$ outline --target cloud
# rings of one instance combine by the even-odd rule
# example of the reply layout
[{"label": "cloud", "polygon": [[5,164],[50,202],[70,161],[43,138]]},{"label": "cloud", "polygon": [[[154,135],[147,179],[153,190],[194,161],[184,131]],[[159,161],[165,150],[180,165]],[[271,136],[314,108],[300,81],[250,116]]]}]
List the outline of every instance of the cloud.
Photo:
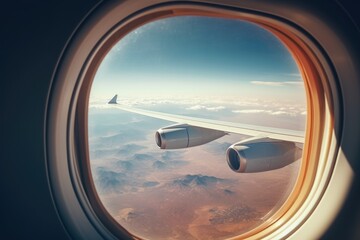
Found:
[{"label": "cloud", "polygon": [[207,108],[206,107],[202,105],[197,105],[193,106],[186,108],[188,110],[199,110]]},{"label": "cloud", "polygon": [[300,113],[297,111],[283,111],[279,110],[281,111],[273,111],[269,114],[274,115],[285,115],[292,116],[296,116]]},{"label": "cloud", "polygon": [[274,112],[269,113],[272,115],[283,115],[288,114],[288,112],[282,111],[276,111]]},{"label": "cloud", "polygon": [[208,107],[203,105],[196,105],[186,108],[186,110],[204,110],[217,112],[217,111],[225,109],[225,107],[223,106]]},{"label": "cloud", "polygon": [[268,110],[256,109],[245,109],[243,110],[234,110],[231,112],[236,113],[257,113],[272,112]]},{"label": "cloud", "polygon": [[225,109],[225,107],[223,106],[218,106],[216,107],[210,107],[206,108],[206,110],[211,111],[217,111]]},{"label": "cloud", "polygon": [[303,85],[303,82],[301,81],[287,81],[283,82],[277,81],[251,81],[251,84],[257,85],[270,86],[276,87],[280,87],[288,85],[292,85],[301,86]]},{"label": "cloud", "polygon": [[289,85],[294,85],[303,86],[303,81],[287,81],[283,83]]},{"label": "cloud", "polygon": [[305,112],[301,112],[298,110],[294,108],[281,108],[277,110],[253,109],[251,109],[235,110],[231,111],[234,113],[249,114],[255,114],[262,113],[271,115],[276,116],[285,115],[292,116],[296,116],[300,114],[302,115],[306,115],[306,110]]}]

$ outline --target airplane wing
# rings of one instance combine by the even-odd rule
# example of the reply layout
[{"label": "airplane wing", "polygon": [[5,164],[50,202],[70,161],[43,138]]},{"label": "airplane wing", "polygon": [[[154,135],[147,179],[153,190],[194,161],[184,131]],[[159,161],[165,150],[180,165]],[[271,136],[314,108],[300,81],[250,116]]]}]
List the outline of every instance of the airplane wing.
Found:
[{"label": "airplane wing", "polygon": [[210,129],[221,131],[229,133],[236,133],[251,136],[259,136],[266,137],[274,139],[295,142],[300,143],[304,143],[304,132],[287,129],[274,128],[268,127],[245,124],[207,119],[164,113],[141,109],[134,108],[121,105],[116,103],[117,95],[116,95],[110,100],[109,104],[113,104],[117,108],[126,111],[143,115],[164,120],[170,121],[178,123],[185,123],[193,126]]}]

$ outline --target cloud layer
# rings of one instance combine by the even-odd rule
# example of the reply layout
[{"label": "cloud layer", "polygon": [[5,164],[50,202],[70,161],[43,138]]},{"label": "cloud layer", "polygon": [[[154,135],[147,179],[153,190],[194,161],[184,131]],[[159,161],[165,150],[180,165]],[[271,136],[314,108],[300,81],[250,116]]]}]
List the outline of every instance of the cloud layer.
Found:
[{"label": "cloud layer", "polygon": [[225,109],[227,107],[221,106],[217,106],[209,107],[202,105],[193,105],[195,106],[187,107],[186,110],[204,110],[217,112],[217,111]]},{"label": "cloud layer", "polygon": [[270,86],[277,87],[293,85],[296,86],[303,86],[303,82],[301,81],[287,81],[283,82],[279,81],[251,81],[251,84],[257,85]]}]

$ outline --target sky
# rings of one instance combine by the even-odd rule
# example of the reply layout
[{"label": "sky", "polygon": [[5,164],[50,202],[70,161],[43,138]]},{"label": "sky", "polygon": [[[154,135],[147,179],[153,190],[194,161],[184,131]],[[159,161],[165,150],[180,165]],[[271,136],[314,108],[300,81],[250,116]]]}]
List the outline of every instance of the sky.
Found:
[{"label": "sky", "polygon": [[291,55],[284,45],[271,33],[257,25],[245,21],[207,17],[181,16],[154,21],[136,29],[121,39],[109,52],[101,64],[94,79],[91,95],[91,99],[105,99],[110,98],[115,94],[119,94],[119,99],[137,97],[164,99],[180,98],[187,99],[195,98],[210,99],[225,99],[239,100],[245,98],[258,98],[282,101],[305,102],[303,83],[297,67]]}]

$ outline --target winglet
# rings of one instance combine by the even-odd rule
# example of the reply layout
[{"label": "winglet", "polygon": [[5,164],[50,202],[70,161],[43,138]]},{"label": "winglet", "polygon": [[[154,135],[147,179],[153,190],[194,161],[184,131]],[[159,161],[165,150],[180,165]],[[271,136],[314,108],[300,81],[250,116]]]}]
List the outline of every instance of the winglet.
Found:
[{"label": "winglet", "polygon": [[117,94],[107,103],[110,104],[117,104]]}]

